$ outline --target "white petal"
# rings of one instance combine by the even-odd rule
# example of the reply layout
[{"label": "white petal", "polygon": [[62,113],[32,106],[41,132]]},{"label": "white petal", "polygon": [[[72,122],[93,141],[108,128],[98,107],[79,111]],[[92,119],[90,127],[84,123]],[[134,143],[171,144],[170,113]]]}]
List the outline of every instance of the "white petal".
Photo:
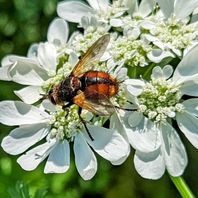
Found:
[{"label": "white petal", "polygon": [[124,36],[131,36],[129,37],[135,40],[140,36],[141,32],[139,27],[136,27],[132,29],[127,27],[125,29],[125,26],[123,32]]},{"label": "white petal", "polygon": [[78,31],[74,31],[69,38],[68,43],[70,45],[72,45],[74,41],[75,44],[76,40],[76,37],[80,36],[81,38],[82,36],[82,34]]},{"label": "white petal", "polygon": [[[192,41],[191,45],[190,45],[184,49],[183,53],[183,57],[184,56],[193,48],[198,44],[198,41],[194,41],[196,40]],[[196,29],[198,26],[198,22],[196,22],[197,26],[196,24]]]},{"label": "white petal", "polygon": [[[80,25],[79,23],[80,27],[84,27],[82,28],[87,29],[91,24],[91,19],[89,19],[93,17],[84,16],[81,18]],[[97,24],[97,21],[96,22]]]},{"label": "white petal", "polygon": [[0,122],[6,125],[12,126],[17,125],[32,124],[49,122],[49,119],[50,117],[46,112],[42,111],[36,107],[19,101],[4,101],[0,102]]},{"label": "white petal", "polygon": [[131,113],[128,118],[128,122],[131,127],[136,127],[138,125],[140,125],[138,124],[142,121],[143,117],[143,114],[140,112],[135,111]]},{"label": "white petal", "polygon": [[165,161],[166,167],[170,175],[177,177],[182,175],[186,166],[187,166],[187,160],[188,162],[186,151],[183,144],[180,139],[180,138],[175,130],[170,124],[166,123],[165,123],[161,125],[162,143],[162,151]]},{"label": "white petal", "polygon": [[27,57],[30,58],[35,58],[36,57],[38,52],[37,52],[39,44],[35,43],[31,45],[28,50]]},{"label": "white petal", "polygon": [[78,134],[75,138],[74,143],[74,147],[75,161],[77,169],[79,173],[84,180],[88,180],[92,178],[96,173],[97,169],[97,162],[96,158],[94,154],[86,142],[81,134]]},{"label": "white petal", "polygon": [[44,169],[44,173],[62,173],[66,172],[69,168],[70,162],[70,149],[69,144],[67,140],[63,140],[65,141],[61,141],[58,143],[56,145],[50,153],[49,157],[48,158]]},{"label": "white petal", "polygon": [[162,78],[166,79],[170,78],[171,74],[172,76],[173,70],[173,69],[171,65],[167,65],[162,68],[158,66],[157,66],[153,68],[151,78],[153,79]]},{"label": "white petal", "polygon": [[122,20],[120,19],[114,18],[110,20],[110,25],[114,27],[122,27],[124,24]]},{"label": "white petal", "polygon": [[151,152],[157,149],[158,149],[161,144],[161,142],[159,138],[159,131],[157,127],[155,126],[153,122],[152,122],[148,119],[144,117],[143,118],[140,123],[136,126],[132,128],[127,122],[125,119],[125,123],[126,131],[130,144],[132,145],[132,147],[142,152]]},{"label": "white petal", "polygon": [[181,81],[176,81],[176,83],[180,84],[181,88],[180,86],[180,90],[182,94],[182,95],[197,96],[198,96],[198,74],[194,74],[196,75],[184,77],[179,80]]},{"label": "white petal", "polygon": [[[152,42],[159,42],[159,39],[154,36],[153,36],[149,34],[145,34],[143,38],[144,38],[149,41]],[[141,24],[140,23],[140,25],[141,25]],[[143,27],[144,27],[144,26],[143,25]],[[146,28],[145,27],[145,29],[146,29]],[[152,29],[152,28],[151,27],[151,29]],[[150,29],[149,28],[149,30],[150,30]],[[160,48],[161,50],[161,47]],[[162,48],[163,48],[163,47],[162,46]]]},{"label": "white petal", "polygon": [[68,62],[73,66],[75,66],[79,60],[79,59],[76,53],[75,52],[71,52],[69,56]]},{"label": "white petal", "polygon": [[[128,138],[126,134],[126,130],[124,124],[121,119],[118,113],[115,113],[111,116],[110,121],[110,128],[114,129],[115,130],[121,134],[125,139],[128,143]],[[115,161],[111,161],[112,164],[115,165],[119,165],[123,163],[128,157],[130,153],[130,146],[129,144],[125,146],[126,150],[126,155],[122,158],[118,159],[120,160]]]},{"label": "white petal", "polygon": [[198,117],[198,99],[197,98],[194,98],[186,100],[182,103],[185,109],[185,111],[187,111],[191,114],[192,114],[197,117]]},{"label": "white petal", "polygon": [[139,151],[136,151],[134,158],[134,162],[135,168],[140,175],[145,178],[150,179],[159,179],[164,174],[165,170],[165,165],[160,149],[158,149],[154,151],[149,153],[143,153]]},{"label": "white petal", "polygon": [[14,63],[15,62],[10,60],[10,58],[14,57],[18,57],[19,56],[9,55],[4,57],[3,58],[1,61],[1,66],[4,67],[10,65]]},{"label": "white petal", "polygon": [[190,78],[192,77],[198,73],[197,60],[198,49],[198,45],[197,45],[191,49],[183,58],[179,64],[176,68],[173,77],[173,81],[178,82],[186,82],[192,79]]},{"label": "white petal", "polygon": [[198,1],[194,0],[175,0],[174,13],[177,18],[179,18],[183,19],[190,15],[198,5]]},{"label": "white petal", "polygon": [[20,56],[11,55],[7,55],[9,56],[5,56],[1,61],[0,74],[0,80],[11,81],[12,79],[10,75],[10,71],[14,66],[15,68],[16,62],[16,60],[11,60],[14,59],[20,58]]},{"label": "white petal", "polygon": [[160,8],[162,11],[165,17],[166,18],[171,17],[169,16],[173,13],[174,7],[174,1],[176,0],[157,0],[158,4],[159,4]]},{"label": "white petal", "polygon": [[57,62],[56,58],[57,57],[56,50],[56,49],[53,44],[47,43],[41,43],[40,45],[39,43],[38,52],[38,59],[40,63],[46,71],[55,71],[56,69]]},{"label": "white petal", "polygon": [[182,51],[181,50],[176,48],[171,44],[168,43],[166,44],[165,45],[166,50],[168,48],[175,54],[179,57],[182,57]]},{"label": "white petal", "polygon": [[[144,21],[140,22],[140,25],[143,29],[150,30],[154,28],[155,28],[155,23],[152,22],[152,21],[142,20]],[[144,35],[147,37],[148,36],[149,38],[149,35]],[[155,39],[154,40],[158,39],[155,37],[154,37]]]},{"label": "white petal", "polygon": [[83,3],[75,1],[63,1],[59,3],[58,2],[57,11],[58,15],[62,18],[68,21],[73,22],[80,23],[82,17],[85,16],[90,16],[91,13],[94,13],[94,10],[90,7],[86,5]]},{"label": "white petal", "polygon": [[198,7],[194,9],[193,14],[194,15],[198,14]]},{"label": "white petal", "polygon": [[17,160],[18,164],[25,170],[30,171],[36,169],[39,164],[47,157],[55,145],[57,143],[54,141],[50,141],[36,147],[25,153],[24,155],[20,156]]},{"label": "white petal", "polygon": [[147,56],[149,59],[150,60],[154,62],[155,63],[159,63],[164,59],[168,57],[174,57],[174,56],[171,52],[167,51],[164,51],[160,49],[153,49],[152,51],[147,54]]},{"label": "white petal", "polygon": [[83,134],[86,138],[87,141],[96,152],[104,158],[112,162],[114,161],[114,162],[118,161],[122,158],[126,157],[128,154],[128,144],[126,141],[119,133],[112,129],[109,129],[102,127],[93,126],[89,125],[88,128],[90,133],[94,140],[93,141],[88,137],[87,132],[83,133]]},{"label": "white petal", "polygon": [[[102,62],[109,60],[111,57],[112,59],[112,57],[108,51],[105,51],[101,58],[100,59],[101,63]],[[107,67],[108,67],[108,66],[107,65]]]},{"label": "white petal", "polygon": [[[168,48],[167,45],[169,44],[164,43],[160,40],[157,38],[156,39],[152,39],[154,40],[152,41],[154,45],[158,47],[158,48],[162,50],[166,50]],[[149,31],[152,33],[152,30]],[[149,37],[152,38],[152,37],[153,36]]]},{"label": "white petal", "polygon": [[17,91],[14,91],[15,94],[24,102],[28,104],[32,104],[36,102],[43,97],[40,93],[40,87],[38,86],[28,86],[24,88]]},{"label": "white petal", "polygon": [[156,3],[156,1],[154,0],[142,0],[139,6],[139,12],[143,18],[144,17],[145,17],[149,15],[153,10]]},{"label": "white petal", "polygon": [[143,86],[146,84],[141,80],[135,79],[127,79],[127,81],[126,79],[124,83],[126,86],[126,90],[134,96],[137,96],[141,94],[143,90]]},{"label": "white petal", "polygon": [[45,124],[35,124],[33,125],[27,125],[21,126],[11,131],[11,133],[3,139],[1,145],[4,150],[5,151],[10,154],[15,155],[17,155],[24,152],[25,151],[30,147],[35,144],[42,139],[47,135],[49,131],[49,127]]},{"label": "white petal", "polygon": [[34,59],[26,58],[21,58],[17,60],[16,64],[10,71],[10,75],[13,81],[19,83],[19,84],[28,85],[41,86],[45,80],[49,79],[48,78],[46,71],[42,69]]},{"label": "white petal", "polygon": [[194,116],[187,112],[183,112],[185,113],[177,113],[176,117],[177,123],[180,129],[191,143],[194,147],[198,149],[198,118]]},{"label": "white petal", "polygon": [[118,81],[121,82],[127,79],[125,78],[128,78],[127,73],[127,70],[128,72],[127,68],[122,68],[124,67],[118,69],[120,70],[117,70],[117,67],[114,72],[114,73],[117,78]]},{"label": "white petal", "polygon": [[163,71],[161,67],[159,66],[157,66],[153,68],[151,78],[154,79],[162,78],[163,76]]},{"label": "white petal", "polygon": [[170,77],[173,73],[173,67],[171,65],[167,65],[163,67],[163,75],[165,78],[166,79],[170,78]]},{"label": "white petal", "polygon": [[124,3],[125,7],[128,8],[128,12],[131,16],[138,11],[138,1],[136,0],[131,0],[133,1],[129,0],[125,0]]},{"label": "white petal", "polygon": [[68,24],[65,20],[58,18],[57,18],[53,20],[49,26],[47,36],[48,41],[56,45],[56,46],[65,45],[67,42],[69,34],[69,28]]},{"label": "white petal", "polygon": [[12,55],[7,55],[9,56],[5,56],[1,61],[0,74],[0,80],[11,81],[12,79],[10,75],[10,70],[14,67],[15,67],[17,60],[22,58],[23,57]]},{"label": "white petal", "polygon": [[55,112],[57,110],[56,105],[52,104],[52,102],[47,99],[43,100],[39,108],[40,110],[41,108],[44,112],[46,110],[50,112]]},{"label": "white petal", "polygon": [[95,9],[96,10],[105,10],[106,12],[106,8],[107,10],[110,3],[109,0],[98,0],[100,1],[96,0],[87,0],[87,1],[91,7]]},{"label": "white petal", "polygon": [[0,80],[9,81],[11,81],[12,80],[9,74],[10,68],[11,70],[12,65],[6,65],[8,66],[0,67]]}]

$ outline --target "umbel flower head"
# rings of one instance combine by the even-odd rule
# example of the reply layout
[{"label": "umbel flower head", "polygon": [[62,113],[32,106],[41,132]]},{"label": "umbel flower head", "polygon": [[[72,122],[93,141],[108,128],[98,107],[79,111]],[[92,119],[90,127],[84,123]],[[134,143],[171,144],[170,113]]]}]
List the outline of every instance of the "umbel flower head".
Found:
[{"label": "umbel flower head", "polygon": [[[46,173],[64,173],[69,169],[70,163],[70,142],[73,142],[73,147],[75,158],[75,162],[78,172],[84,180],[89,180],[94,176],[97,170],[97,161],[92,149],[104,158],[117,165],[122,163],[128,156],[130,149],[129,145],[121,135],[115,130],[106,128],[99,126],[101,124],[94,123],[97,125],[87,125],[90,133],[94,140],[91,140],[79,119],[77,106],[72,106],[67,112],[62,110],[62,108],[53,106],[46,102],[41,105],[40,108],[18,101],[2,101],[0,104],[1,113],[0,118],[1,123],[11,126],[19,126],[11,131],[9,135],[4,138],[1,144],[2,148],[8,153],[14,155],[23,154],[16,160],[22,168],[28,171],[34,170],[41,162],[47,158],[47,160],[44,171]],[[82,112],[82,116],[86,121],[91,120],[93,116],[87,114],[87,112]],[[37,146],[30,149],[37,142],[41,143]],[[40,141],[45,139],[45,141]],[[27,149],[28,151],[24,153]]]},{"label": "umbel flower head", "polygon": [[[197,148],[198,140],[196,131],[198,115],[197,110],[197,98],[185,99],[184,95],[193,96],[198,96],[196,57],[198,47],[193,48],[187,55],[183,57],[190,48],[197,43],[197,33],[196,16],[193,21],[189,20],[193,11],[198,5],[197,1],[175,0],[171,1],[161,0],[142,0],[139,4],[138,0],[117,0],[111,2],[107,0],[88,0],[89,5],[76,1],[61,1],[57,7],[57,12],[60,18],[54,19],[48,28],[47,41],[30,46],[27,57],[22,57],[11,55],[4,58],[0,70],[0,79],[15,82],[26,86],[14,93],[24,102],[16,101],[0,101],[0,122],[6,125],[17,126],[8,136],[4,138],[1,145],[6,152],[15,155],[22,154],[17,161],[25,170],[33,170],[43,161],[47,158],[44,173],[62,173],[68,170],[70,162],[70,147],[73,145],[76,166],[79,173],[85,180],[90,179],[95,175],[97,168],[97,163],[93,150],[115,165],[120,164],[128,157],[130,151],[129,142],[136,150],[134,160],[137,171],[145,178],[157,179],[161,177],[166,169],[172,176],[178,176],[182,174],[187,164],[187,157],[185,149],[174,127],[176,124],[193,145]],[[87,111],[83,110],[80,115],[87,123],[87,126],[94,141],[90,139],[79,116],[78,106],[72,105],[65,111],[59,105],[55,106],[44,101],[40,105],[40,99],[52,89],[54,85],[58,84],[69,75],[78,61],[78,57],[84,54],[94,41],[109,32],[111,39],[104,55],[94,69],[116,74],[118,81],[124,77],[128,68],[128,74],[135,77],[139,76],[139,72],[148,73],[156,64],[161,65],[154,68],[150,81],[135,79],[128,79],[119,84],[120,92],[111,102],[119,107],[111,117],[106,118],[94,115]],[[66,21],[78,23],[82,31],[73,33],[69,39],[69,29]],[[161,67],[167,61],[179,58],[183,59],[175,70],[170,66]],[[123,111],[124,115],[116,113],[123,113],[122,108],[127,107],[134,103],[133,111]],[[101,126],[110,118],[110,130]]]},{"label": "umbel flower head", "polygon": [[129,79],[126,82],[126,89],[137,110],[132,113],[127,113],[124,117],[126,130],[130,143],[136,150],[134,158],[135,167],[139,174],[143,177],[151,179],[157,179],[161,177],[166,169],[173,176],[178,176],[182,175],[187,164],[187,157],[185,149],[175,128],[174,127],[175,120],[179,128],[194,147],[198,148],[198,134],[197,130],[198,124],[198,114],[197,110],[198,100],[197,98],[184,99],[184,95],[198,97],[198,71],[197,62],[198,46],[196,46],[185,55],[173,73],[173,69],[169,64],[162,69],[158,66],[154,68],[151,78],[151,81],[147,82],[143,80]]},{"label": "umbel flower head", "polygon": [[[4,138],[1,145],[6,152],[15,155],[23,153],[36,143],[42,141],[40,145],[28,151],[16,160],[24,170],[33,170],[46,158],[48,158],[44,172],[47,173],[62,173],[68,171],[70,160],[70,150],[69,143],[73,141],[76,166],[79,173],[85,180],[91,179],[95,174],[97,170],[97,162],[92,149],[115,165],[121,164],[127,157],[130,151],[130,147],[127,141],[115,130],[101,127],[104,123],[104,118],[93,116],[89,111],[84,111],[79,115],[79,106],[73,105],[64,110],[59,106],[55,106],[43,103],[39,107],[28,105],[37,102],[41,98],[43,93],[48,94],[52,87],[60,82],[71,73],[79,58],[67,42],[67,39],[63,40],[63,35],[58,32],[59,28],[68,34],[68,27],[66,22],[62,19],[55,19],[51,24],[48,31],[48,42],[32,46],[29,51],[28,57],[21,57],[13,56],[7,57],[8,61],[4,61],[5,65],[2,69],[7,75],[6,80],[10,80],[28,86],[19,91],[15,91],[16,95],[20,97],[25,103],[17,101],[4,101],[0,103],[2,109],[0,121],[1,123],[12,126],[20,126],[13,130],[8,136]],[[122,77],[124,72],[126,75],[126,70],[119,67],[116,69],[109,66],[109,70]],[[87,133],[80,117],[87,122],[87,127],[93,140],[91,140]],[[45,143],[42,142],[46,139]]]}]

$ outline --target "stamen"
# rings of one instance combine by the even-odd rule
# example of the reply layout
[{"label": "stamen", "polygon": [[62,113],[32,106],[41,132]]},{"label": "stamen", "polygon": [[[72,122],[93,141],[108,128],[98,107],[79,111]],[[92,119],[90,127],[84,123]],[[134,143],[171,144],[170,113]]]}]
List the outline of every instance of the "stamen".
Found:
[{"label": "stamen", "polygon": [[160,79],[156,79],[146,83],[140,96],[138,97],[139,101],[139,108],[138,110],[144,114],[147,117],[152,120],[157,122],[161,121],[165,121],[168,117],[172,118],[175,117],[176,113],[174,112],[182,110],[182,106],[179,102],[181,97],[181,94],[178,86],[173,85],[171,81],[162,78]]}]

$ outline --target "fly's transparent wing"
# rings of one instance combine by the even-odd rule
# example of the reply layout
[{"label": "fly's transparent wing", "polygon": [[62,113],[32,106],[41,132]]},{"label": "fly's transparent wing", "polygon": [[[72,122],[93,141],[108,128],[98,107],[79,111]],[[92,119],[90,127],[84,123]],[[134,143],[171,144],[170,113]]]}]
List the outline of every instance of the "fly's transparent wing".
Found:
[{"label": "fly's transparent wing", "polygon": [[79,76],[92,68],[88,67],[93,64],[92,63],[101,58],[105,51],[109,43],[110,39],[110,35],[108,34],[106,34],[98,39],[87,51],[82,57],[76,65],[73,70],[71,74],[71,75],[75,76]]}]

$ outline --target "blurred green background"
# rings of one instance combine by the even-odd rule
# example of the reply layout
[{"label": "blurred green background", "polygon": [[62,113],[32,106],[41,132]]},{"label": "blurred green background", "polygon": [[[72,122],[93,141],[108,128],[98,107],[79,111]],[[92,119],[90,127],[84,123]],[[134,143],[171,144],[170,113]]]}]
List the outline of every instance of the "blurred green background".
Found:
[{"label": "blurred green background", "polygon": [[[71,158],[71,165],[69,171],[64,174],[43,174],[44,162],[35,171],[29,172],[22,170],[16,162],[17,157],[8,155],[0,148],[0,197],[5,198],[35,197],[38,198],[44,197],[49,198],[79,198],[83,197],[114,198],[143,198],[141,197],[155,198],[180,197],[180,196],[166,173],[160,180],[154,181],[141,178],[134,169],[133,160],[133,151],[126,162],[121,166],[111,166],[110,163],[97,156],[99,165],[96,176],[90,181],[83,181],[78,174],[74,164],[73,155]],[[35,42],[45,41],[48,26],[50,22],[56,16],[56,5],[59,0],[0,0],[0,59],[9,54],[26,55],[29,45]],[[194,194],[198,196],[198,151],[190,145],[181,134],[181,137],[186,147],[189,159],[189,163],[183,177],[188,183]],[[13,93],[14,88],[19,90],[20,86],[13,83],[0,81],[0,100],[13,99],[18,99]],[[10,132],[11,128],[0,124],[0,140]],[[71,28],[76,28],[73,23]]]}]

